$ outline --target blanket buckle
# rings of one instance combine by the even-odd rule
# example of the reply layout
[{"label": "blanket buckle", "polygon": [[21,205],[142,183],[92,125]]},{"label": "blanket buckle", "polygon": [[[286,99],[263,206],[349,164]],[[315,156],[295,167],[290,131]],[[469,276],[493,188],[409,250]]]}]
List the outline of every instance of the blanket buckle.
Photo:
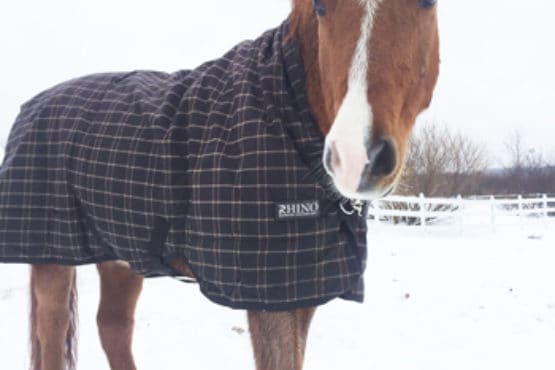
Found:
[{"label": "blanket buckle", "polygon": [[358,216],[362,217],[364,213],[364,203],[360,200],[356,199],[352,199],[347,202],[339,202],[339,206],[342,212],[347,215],[352,215],[356,213],[358,214]]}]

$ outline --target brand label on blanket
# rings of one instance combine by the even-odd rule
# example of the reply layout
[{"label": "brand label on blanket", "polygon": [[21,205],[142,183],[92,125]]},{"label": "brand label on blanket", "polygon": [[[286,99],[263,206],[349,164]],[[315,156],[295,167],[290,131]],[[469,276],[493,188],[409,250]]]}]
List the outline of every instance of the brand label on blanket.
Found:
[{"label": "brand label on blanket", "polygon": [[320,208],[319,201],[314,201],[286,202],[276,204],[276,218],[279,220],[283,220],[301,218],[316,218],[320,216]]}]

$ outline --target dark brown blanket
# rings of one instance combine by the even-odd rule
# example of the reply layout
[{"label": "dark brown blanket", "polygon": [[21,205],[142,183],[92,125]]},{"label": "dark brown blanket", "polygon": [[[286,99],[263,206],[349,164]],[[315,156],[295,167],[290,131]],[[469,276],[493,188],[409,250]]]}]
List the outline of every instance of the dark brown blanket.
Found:
[{"label": "dark brown blanket", "polygon": [[314,167],[321,162],[323,139],[311,115],[305,93],[303,66],[295,40],[286,41],[287,22],[257,39],[240,44],[223,57],[192,70],[170,74],[146,71],[93,75],[63,83],[44,92],[25,104],[11,131],[0,173],[0,262],[51,263],[77,265],[117,259],[128,261],[134,270],[147,276],[173,274],[165,263],[174,256],[184,257],[190,265],[204,294],[213,301],[235,308],[281,310],[321,304],[337,297],[361,301],[363,292],[362,276],[366,257],[366,226],[364,217],[344,215],[337,203],[345,200],[326,189],[328,179],[315,177]]}]

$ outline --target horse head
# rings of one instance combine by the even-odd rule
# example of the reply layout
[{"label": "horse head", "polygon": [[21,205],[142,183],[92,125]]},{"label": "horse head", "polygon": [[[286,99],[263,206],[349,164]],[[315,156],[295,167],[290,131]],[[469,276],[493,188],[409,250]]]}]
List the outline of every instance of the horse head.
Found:
[{"label": "horse head", "polygon": [[292,21],[294,31],[300,42],[307,75],[307,89],[310,106],[321,130],[326,136],[322,164],[339,192],[351,198],[372,199],[391,192],[399,180],[403,167],[410,134],[418,114],[429,106],[439,71],[439,42],[437,22],[436,0],[295,0]]}]

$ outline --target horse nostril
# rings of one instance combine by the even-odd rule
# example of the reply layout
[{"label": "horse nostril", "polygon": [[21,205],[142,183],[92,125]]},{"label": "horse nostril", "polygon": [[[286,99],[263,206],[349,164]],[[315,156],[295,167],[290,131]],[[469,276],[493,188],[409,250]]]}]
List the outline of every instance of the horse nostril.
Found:
[{"label": "horse nostril", "polygon": [[392,141],[388,139],[380,139],[372,146],[369,153],[369,157],[371,161],[372,165],[371,170],[371,174],[377,176],[387,176],[393,173],[396,166],[396,154],[394,145]]}]

